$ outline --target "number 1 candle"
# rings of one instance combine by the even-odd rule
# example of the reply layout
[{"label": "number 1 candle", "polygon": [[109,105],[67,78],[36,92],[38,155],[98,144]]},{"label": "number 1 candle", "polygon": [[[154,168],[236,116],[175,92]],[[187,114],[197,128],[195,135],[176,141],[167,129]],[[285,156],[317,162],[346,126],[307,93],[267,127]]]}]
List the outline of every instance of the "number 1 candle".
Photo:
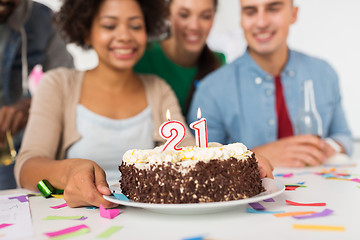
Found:
[{"label": "number 1 candle", "polygon": [[190,124],[190,128],[195,130],[195,134],[196,144],[199,148],[200,147],[204,148],[208,147],[207,130],[206,120],[205,118],[201,118],[201,111],[199,107],[197,113],[197,117],[199,120],[194,122]]},{"label": "number 1 candle", "polygon": [[160,126],[159,131],[160,136],[167,141],[163,146],[163,147],[162,151],[169,150],[180,150],[183,148],[178,148],[177,145],[181,143],[185,136],[185,127],[181,122],[177,121],[174,120],[170,121],[170,112],[168,109],[166,113],[167,122],[164,123]]}]

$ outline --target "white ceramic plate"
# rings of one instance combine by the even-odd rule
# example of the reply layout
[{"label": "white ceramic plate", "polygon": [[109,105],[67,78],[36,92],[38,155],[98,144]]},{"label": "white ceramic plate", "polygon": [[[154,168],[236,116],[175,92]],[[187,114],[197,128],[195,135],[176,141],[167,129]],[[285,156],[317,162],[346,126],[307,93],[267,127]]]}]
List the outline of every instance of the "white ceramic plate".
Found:
[{"label": "white ceramic plate", "polygon": [[254,202],[257,202],[271,198],[280,194],[285,190],[285,186],[280,182],[272,179],[266,178],[262,179],[264,188],[267,190],[259,194],[250,198],[238,200],[221,202],[202,203],[180,204],[158,204],[144,203],[131,201],[127,201],[119,200],[113,196],[102,196],[107,200],[121,205],[126,206],[141,208],[151,211],[160,213],[173,214],[199,214],[219,212],[241,205]]}]

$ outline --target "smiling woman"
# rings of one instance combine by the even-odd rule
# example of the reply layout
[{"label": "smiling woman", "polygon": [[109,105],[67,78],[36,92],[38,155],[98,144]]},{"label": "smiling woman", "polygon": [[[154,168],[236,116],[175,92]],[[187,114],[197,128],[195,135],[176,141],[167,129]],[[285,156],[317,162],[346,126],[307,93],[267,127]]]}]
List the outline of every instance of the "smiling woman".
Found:
[{"label": "smiling woman", "polygon": [[147,49],[144,56],[136,66],[134,71],[142,73],[152,73],[161,77],[167,81],[173,89],[180,103],[183,113],[186,113],[195,88],[195,84],[205,76],[225,63],[225,59],[224,55],[220,53],[212,52],[207,45],[206,41],[212,27],[217,7],[217,0],[169,0],[168,7],[170,12],[169,21],[169,35],[165,40],[158,42],[152,42]]},{"label": "smiling woman", "polygon": [[[148,35],[159,34],[163,28],[165,13],[162,0],[105,0],[101,1],[77,0],[65,0],[59,12],[56,16],[56,20],[67,40],[86,48],[92,48],[98,56],[99,62],[97,66],[87,71],[81,71],[66,69],[57,69],[45,75],[33,100],[30,116],[21,151],[18,157],[15,170],[17,181],[22,187],[35,189],[38,179],[47,179],[55,188],[64,189],[64,198],[69,206],[73,207],[87,205],[103,205],[108,208],[114,205],[103,199],[102,194],[109,195],[110,191],[106,180],[114,182],[120,178],[117,166],[121,163],[122,154],[127,150],[136,148],[143,149],[152,148],[157,144],[165,143],[157,131],[164,120],[166,109],[170,109],[173,119],[185,122],[174,94],[166,83],[156,76],[135,74],[132,69],[141,57],[145,49]],[[186,145],[192,145],[194,140],[188,128],[187,133],[182,143]]]}]

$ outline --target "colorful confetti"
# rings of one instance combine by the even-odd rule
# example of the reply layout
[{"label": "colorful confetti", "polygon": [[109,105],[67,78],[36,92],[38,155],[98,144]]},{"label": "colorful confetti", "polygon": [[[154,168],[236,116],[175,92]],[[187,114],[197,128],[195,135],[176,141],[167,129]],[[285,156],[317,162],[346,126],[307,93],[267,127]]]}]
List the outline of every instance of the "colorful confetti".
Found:
[{"label": "colorful confetti", "polygon": [[182,240],[203,240],[205,239],[201,236],[197,237],[185,238]]},{"label": "colorful confetti", "polygon": [[49,207],[53,209],[57,209],[65,207],[68,205],[65,203],[60,205]]},{"label": "colorful confetti", "polygon": [[60,236],[66,234],[72,233],[82,229],[89,229],[87,225],[81,224],[83,225],[79,225],[63,229],[58,231],[45,233],[43,233],[49,237],[55,237]]},{"label": "colorful confetti", "polygon": [[297,229],[310,230],[328,231],[345,231],[345,227],[341,226],[337,226],[319,225],[307,225],[295,224],[294,223],[293,228]]},{"label": "colorful confetti", "polygon": [[11,200],[12,199],[16,199],[20,202],[28,202],[28,200],[27,195],[19,195],[21,196],[10,197],[7,199]]},{"label": "colorful confetti", "polygon": [[0,224],[0,229],[13,225],[14,224],[10,224],[4,223],[5,224]]},{"label": "colorful confetti", "polygon": [[288,200],[286,200],[286,202],[288,205],[299,206],[326,206],[326,203],[301,203],[295,202]]},{"label": "colorful confetti", "polygon": [[274,214],[274,216],[279,217],[286,217],[291,216],[306,215],[316,213],[315,211],[305,211],[303,212],[290,212],[280,213]]},{"label": "colorful confetti", "polygon": [[114,195],[116,199],[124,201],[129,201],[129,200],[124,194],[120,193],[113,193],[113,195]]},{"label": "colorful confetti", "polygon": [[249,203],[249,204],[253,209],[258,210],[266,210],[266,208],[259,203],[257,202],[253,202],[255,203]]},{"label": "colorful confetti", "polygon": [[101,204],[100,207],[100,216],[104,218],[112,219],[116,217],[120,212],[120,209],[105,209]]},{"label": "colorful confetti", "polygon": [[51,194],[52,197],[60,199],[64,197],[63,196],[62,194]]},{"label": "colorful confetti", "polygon": [[263,200],[265,202],[274,202],[276,201],[272,198],[267,199]]},{"label": "colorful confetti", "polygon": [[333,213],[335,211],[328,209],[326,209],[321,212],[319,212],[312,214],[300,216],[293,216],[293,218],[300,219],[306,219],[310,218],[323,217],[327,216]]},{"label": "colorful confetti", "polygon": [[90,232],[90,229],[86,228],[82,228],[84,229],[77,230],[77,231],[62,235],[61,235],[50,239],[55,240],[60,240],[76,237],[87,233]]},{"label": "colorful confetti", "polygon": [[80,216],[48,216],[42,219],[45,220],[86,220],[87,218],[88,217]]},{"label": "colorful confetti", "polygon": [[122,226],[111,226],[111,227],[107,229],[107,230],[96,236],[96,238],[108,238],[123,228]]},{"label": "colorful confetti", "polygon": [[261,210],[257,210],[250,208],[246,208],[246,212],[251,213],[255,213],[270,214],[274,214],[285,213],[285,211],[271,211]]}]

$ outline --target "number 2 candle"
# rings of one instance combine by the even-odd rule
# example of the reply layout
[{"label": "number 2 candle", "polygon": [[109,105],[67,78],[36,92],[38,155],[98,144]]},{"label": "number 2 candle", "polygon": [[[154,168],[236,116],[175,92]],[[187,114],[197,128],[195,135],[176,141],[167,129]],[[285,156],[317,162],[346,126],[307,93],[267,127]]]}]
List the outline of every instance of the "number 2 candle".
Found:
[{"label": "number 2 candle", "polygon": [[160,126],[159,131],[160,136],[167,141],[163,146],[163,147],[162,151],[169,150],[180,150],[183,149],[176,146],[181,143],[185,136],[185,127],[181,122],[173,120],[170,120],[170,112],[168,109],[166,113],[167,122],[165,122]]}]

